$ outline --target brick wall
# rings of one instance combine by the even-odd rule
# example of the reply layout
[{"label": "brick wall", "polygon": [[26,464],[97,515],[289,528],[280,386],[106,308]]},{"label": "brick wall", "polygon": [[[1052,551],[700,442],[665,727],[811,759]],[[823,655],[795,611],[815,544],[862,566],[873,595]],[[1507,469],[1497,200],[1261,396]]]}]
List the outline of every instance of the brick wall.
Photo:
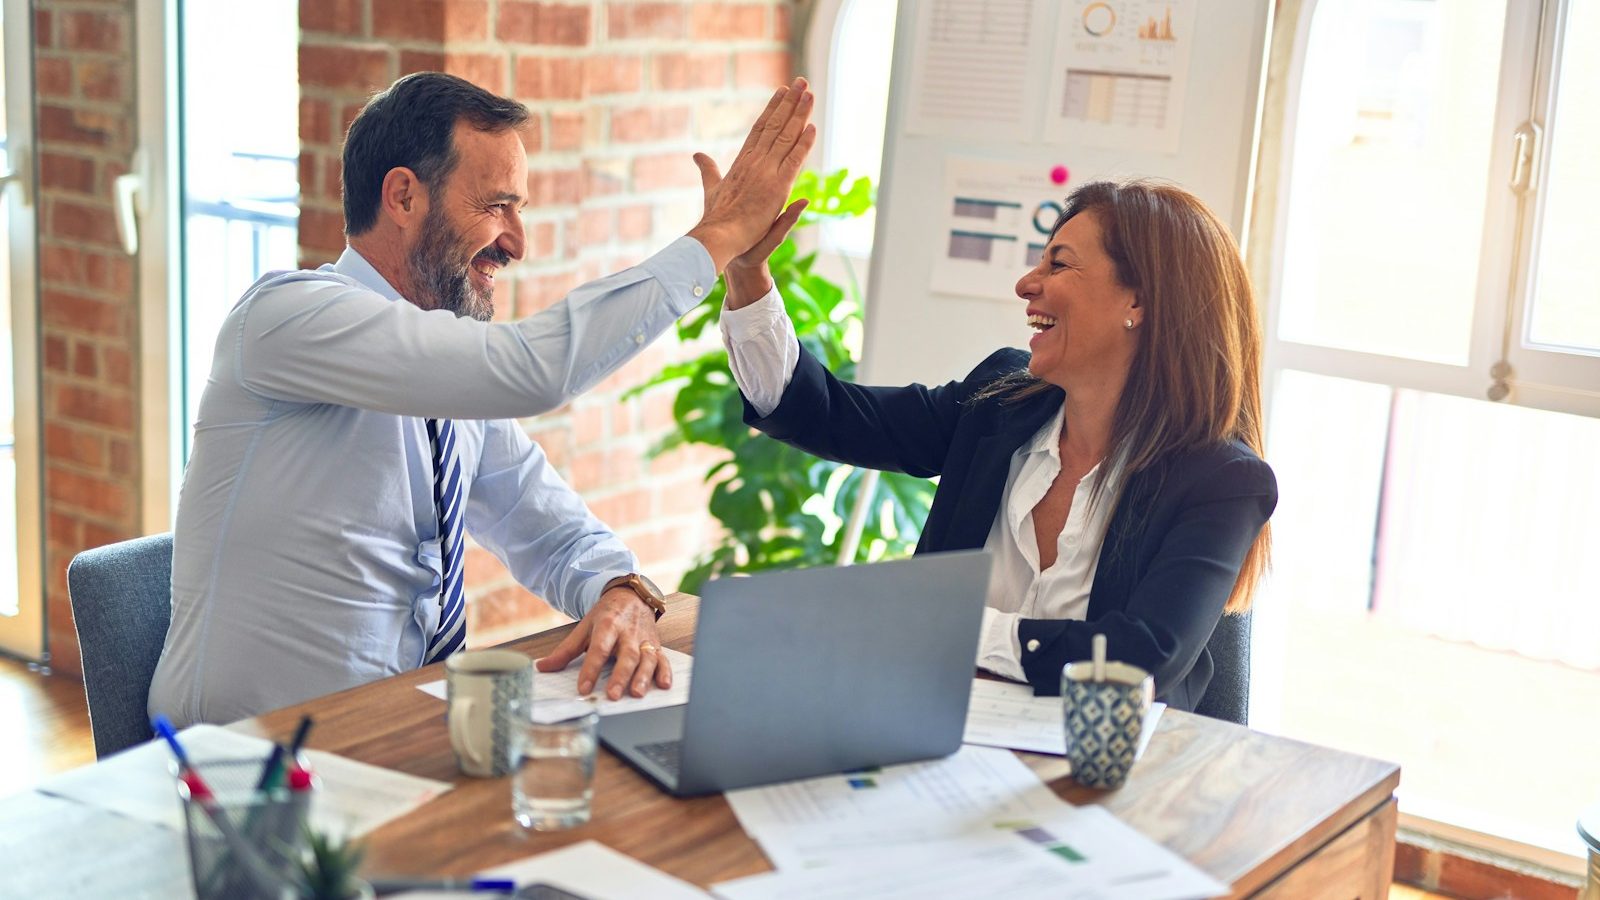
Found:
[{"label": "brick wall", "polygon": [[[333,259],[342,248],[338,151],[344,130],[369,94],[405,73],[428,69],[448,71],[529,104],[535,117],[525,136],[529,152],[528,257],[497,281],[497,315],[519,317],[540,311],[582,282],[633,264],[687,230],[700,211],[699,181],[690,153],[704,149],[725,162],[773,88],[788,79],[791,0],[543,3],[501,0],[301,0],[301,256],[307,266]],[[525,423],[531,433],[599,517],[618,531],[653,576],[669,589],[716,532],[704,509],[709,492],[700,479],[716,454],[699,447],[649,461],[644,454],[671,422],[672,393],[661,389],[625,402],[620,394],[691,351],[668,336],[573,405]],[[470,634],[476,644],[525,630],[550,613],[484,551],[474,548],[468,558]]]},{"label": "brick wall", "polygon": [[65,567],[79,550],[135,536],[138,532],[138,475],[135,264],[120,248],[114,226],[111,183],[125,168],[135,145],[132,2],[37,0],[35,7],[39,185],[38,198],[39,252],[46,569],[51,650],[56,667],[71,673],[80,669],[65,580]]}]

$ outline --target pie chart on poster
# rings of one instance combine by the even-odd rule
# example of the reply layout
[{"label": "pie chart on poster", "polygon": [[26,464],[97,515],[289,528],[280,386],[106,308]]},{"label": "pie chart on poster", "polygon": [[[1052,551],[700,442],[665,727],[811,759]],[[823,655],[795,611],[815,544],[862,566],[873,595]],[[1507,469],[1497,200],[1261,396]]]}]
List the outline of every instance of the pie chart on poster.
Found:
[{"label": "pie chart on poster", "polygon": [[1116,15],[1111,6],[1104,2],[1092,2],[1084,8],[1081,17],[1084,29],[1091,37],[1103,37],[1111,31],[1116,21]]}]

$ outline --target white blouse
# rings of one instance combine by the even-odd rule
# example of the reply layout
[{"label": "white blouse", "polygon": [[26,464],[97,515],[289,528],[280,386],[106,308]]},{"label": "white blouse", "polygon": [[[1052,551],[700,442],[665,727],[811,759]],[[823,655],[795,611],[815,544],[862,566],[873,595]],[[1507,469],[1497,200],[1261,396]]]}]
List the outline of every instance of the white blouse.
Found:
[{"label": "white blouse", "polygon": [[[1115,492],[1115,470],[1092,507],[1089,501],[1100,465],[1081,478],[1057,543],[1056,562],[1042,573],[1032,512],[1061,471],[1060,442],[1064,411],[1060,410],[1031,439],[1014,452],[1000,506],[984,547],[994,555],[994,565],[986,601],[977,664],[984,669],[1019,681],[1026,680],[1021,665],[1017,626],[1020,619],[1084,619]],[[739,310],[723,310],[720,327],[736,382],[755,410],[764,417],[776,409],[797,365],[799,352],[795,334],[776,288],[760,300]]]}]

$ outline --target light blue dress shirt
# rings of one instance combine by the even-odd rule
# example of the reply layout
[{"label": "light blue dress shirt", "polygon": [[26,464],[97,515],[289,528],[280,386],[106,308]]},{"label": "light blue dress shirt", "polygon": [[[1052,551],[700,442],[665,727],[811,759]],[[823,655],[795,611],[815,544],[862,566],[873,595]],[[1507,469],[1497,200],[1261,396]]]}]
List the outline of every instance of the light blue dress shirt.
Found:
[{"label": "light blue dress shirt", "polygon": [[484,323],[407,303],[353,248],[319,270],[268,274],[247,291],[223,322],[195,426],[194,447],[181,490],[175,534],[171,627],[151,686],[149,712],[168,715],[177,725],[231,721],[418,667],[438,620],[441,571],[439,528],[432,495],[433,467],[424,418],[455,419],[468,533],[504,561],[517,580],[574,618],[586,613],[610,579],[638,569],[634,556],[588,509],[514,420],[559,408],[612,372],[701,301],[717,275],[702,245],[685,236],[638,266],[580,287],[553,308],[520,322]]}]

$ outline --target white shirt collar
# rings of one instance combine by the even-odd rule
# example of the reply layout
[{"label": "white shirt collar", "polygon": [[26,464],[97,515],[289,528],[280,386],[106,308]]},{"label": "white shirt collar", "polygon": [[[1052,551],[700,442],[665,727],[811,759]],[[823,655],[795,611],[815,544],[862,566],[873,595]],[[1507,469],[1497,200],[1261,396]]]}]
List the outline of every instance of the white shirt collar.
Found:
[{"label": "white shirt collar", "polygon": [[355,280],[390,300],[402,299],[401,294],[391,286],[383,276],[357,251],[352,247],[347,246],[339,258],[331,267],[332,271]]},{"label": "white shirt collar", "polygon": [[[1055,472],[1051,472],[1052,479],[1060,466],[1060,442],[1064,425],[1064,405],[1058,407],[1053,417],[1035,433],[1030,442],[1020,448],[1018,452],[1023,458],[1037,454],[1043,454],[1056,463]],[[1109,458],[1101,461],[1085,473],[1083,481],[1091,484],[1102,468],[1107,468],[1108,472],[1106,488],[1114,488],[1114,479],[1120,474],[1120,453],[1115,460]]]},{"label": "white shirt collar", "polygon": [[1038,430],[1024,450],[1025,454],[1046,453],[1053,458],[1059,459],[1059,444],[1064,424],[1064,405],[1059,405],[1049,422]]}]

